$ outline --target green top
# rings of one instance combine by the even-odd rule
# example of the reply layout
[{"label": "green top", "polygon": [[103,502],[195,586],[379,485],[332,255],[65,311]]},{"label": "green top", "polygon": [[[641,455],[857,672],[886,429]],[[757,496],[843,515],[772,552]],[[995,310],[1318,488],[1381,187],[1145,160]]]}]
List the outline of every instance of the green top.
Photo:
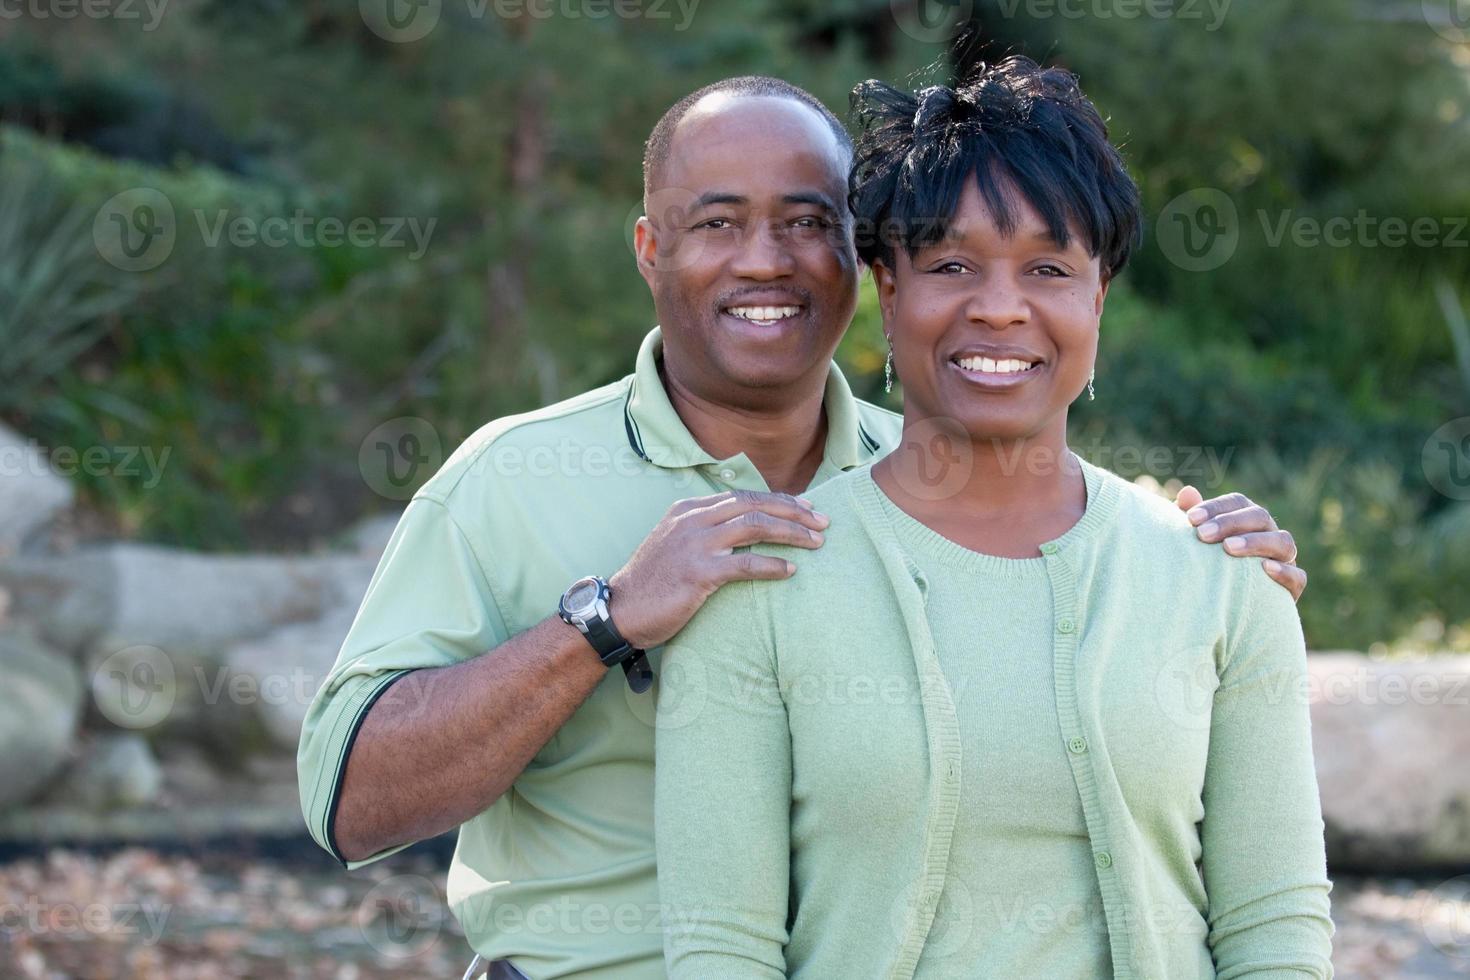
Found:
[{"label": "green top", "polygon": [[1097,876],[1086,872],[1092,861],[1085,816],[1075,787],[1056,709],[1051,644],[1053,615],[1050,588],[1044,559],[1009,559],[969,551],[925,526],[880,492],[877,497],[904,553],[928,583],[925,607],[939,665],[955,702],[962,767],[954,840],[935,919],[915,976],[964,976],[1058,980],[1096,980],[1112,972],[1106,928]]},{"label": "green top", "polygon": [[[674,500],[732,489],[769,489],[745,454],[718,461],[699,447],[673,408],[658,376],[661,335],[656,327],[642,342],[634,375],[562,403],[490,423],[466,441],[410,502],[385,552],[346,641],[305,719],[298,755],[300,794],[307,825],[319,844],[342,859],[330,832],[350,743],[374,699],[400,697],[417,709],[414,685],[391,686],[412,669],[446,665],[480,655],[552,614],[565,587],[586,573],[610,574],[622,566]],[[633,695],[621,670],[613,670],[495,805],[462,826],[447,883],[447,899],[474,949],[490,958],[508,956],[537,980],[573,975],[590,980],[655,980],[664,976],[653,839],[654,692]],[[835,364],[828,377],[824,404],[828,426],[825,456],[813,484],[825,481],[896,443],[902,421],[892,413],[856,400]],[[397,849],[347,865],[356,868]]]},{"label": "green top", "polygon": [[[1006,692],[1052,715],[1003,728],[972,715],[944,666],[967,636],[936,635],[933,627],[991,611],[989,596],[970,596],[960,613],[929,609],[950,591],[933,580],[957,573],[907,552],[868,466],[829,482],[809,496],[833,521],[819,552],[760,548],[798,563],[798,575],[786,583],[737,583],[722,589],[669,645],[659,706],[656,826],[668,969],[672,979],[990,975],[955,954],[1022,963],[1039,940],[1023,930],[985,931],[994,912],[975,903],[1019,886],[1053,914],[1095,887],[1100,898],[1112,975],[1119,978],[1330,977],[1330,922],[1323,833],[1311,751],[1303,638],[1292,598],[1247,562],[1202,542],[1174,505],[1084,462],[1089,502],[1078,524],[1041,548],[1042,590],[1008,592],[1015,605],[984,630],[1006,658],[1035,652],[1042,622],[1050,651],[1051,693]],[[1012,771],[1015,814],[965,815],[967,781],[993,777],[1001,755],[1014,756],[1013,769],[1042,762],[1033,782]],[[1044,736],[1063,748],[1073,795],[1038,833],[1021,818],[1032,810],[1058,805],[1056,755],[1035,742]],[[938,539],[988,580],[1034,565],[973,553]],[[1083,930],[1052,937],[1068,945],[1063,962],[1087,963],[1092,941]],[[1080,810],[1087,848],[1076,847],[1066,808]],[[997,839],[979,844],[976,820]]]}]

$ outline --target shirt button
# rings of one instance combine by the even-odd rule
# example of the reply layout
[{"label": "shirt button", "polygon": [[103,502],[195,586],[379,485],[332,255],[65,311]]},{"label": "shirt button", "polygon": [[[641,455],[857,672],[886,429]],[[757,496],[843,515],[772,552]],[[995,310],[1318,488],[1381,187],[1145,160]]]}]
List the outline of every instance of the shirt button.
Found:
[{"label": "shirt button", "polygon": [[734,469],[726,468],[719,471],[719,475],[723,480],[732,481],[736,476]]},{"label": "shirt button", "polygon": [[1043,554],[1048,555],[1055,554],[1058,550],[1058,545],[1053,542],[1047,542],[1040,545],[1040,550]]},{"label": "shirt button", "polygon": [[1107,870],[1112,866],[1113,860],[1110,854],[1105,851],[1100,851],[1095,854],[1095,861],[1096,867],[1100,870]]},{"label": "shirt button", "polygon": [[1085,738],[1078,736],[1069,740],[1068,745],[1068,750],[1075,754],[1084,754],[1087,750],[1088,744]]},{"label": "shirt button", "polygon": [[1059,631],[1064,634],[1069,634],[1074,632],[1075,628],[1075,624],[1073,620],[1069,619],[1063,619],[1058,622],[1057,627]]}]

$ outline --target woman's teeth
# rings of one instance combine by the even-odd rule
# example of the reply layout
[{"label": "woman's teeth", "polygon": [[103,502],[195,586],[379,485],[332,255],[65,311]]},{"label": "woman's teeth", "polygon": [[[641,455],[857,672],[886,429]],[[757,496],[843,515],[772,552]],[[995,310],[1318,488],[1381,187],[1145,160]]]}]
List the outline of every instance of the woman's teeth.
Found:
[{"label": "woman's teeth", "polygon": [[994,359],[986,357],[970,357],[959,359],[955,362],[963,369],[970,371],[1005,374],[1022,372],[1034,367],[1032,363],[1016,359]]},{"label": "woman's teeth", "polygon": [[733,316],[763,325],[769,325],[786,318],[796,316],[802,309],[798,306],[748,306],[728,308],[726,312]]}]

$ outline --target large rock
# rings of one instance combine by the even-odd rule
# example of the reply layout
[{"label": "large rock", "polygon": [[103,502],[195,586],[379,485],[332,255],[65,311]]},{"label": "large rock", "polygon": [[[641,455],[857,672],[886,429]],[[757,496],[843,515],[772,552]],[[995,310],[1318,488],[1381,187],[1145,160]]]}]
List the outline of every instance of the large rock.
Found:
[{"label": "large rock", "polygon": [[74,499],[74,489],[70,481],[54,472],[40,446],[0,424],[0,560],[19,553],[26,542],[36,536],[62,511],[70,507]]},{"label": "large rock", "polygon": [[102,812],[115,807],[141,806],[151,803],[157,798],[163,782],[163,773],[145,738],[136,734],[109,734],[95,736],[84,749],[80,760],[70,767],[46,795],[44,802],[49,805],[76,805],[95,812]]},{"label": "large rock", "polygon": [[5,672],[0,688],[0,810],[26,801],[45,785],[66,762],[83,703],[83,685],[74,664],[66,657],[49,649],[23,632],[9,631],[0,634],[0,660]]},{"label": "large rock", "polygon": [[1402,872],[1415,869],[1463,867],[1470,863],[1470,656],[1441,656],[1418,660],[1382,661],[1356,654],[1322,653],[1308,657],[1314,746],[1332,868]]},{"label": "large rock", "polygon": [[275,556],[271,555],[215,555],[130,543],[119,543],[83,549],[63,557],[25,557],[0,566],[0,587],[12,594],[14,616],[35,623],[49,642],[78,654],[104,652],[140,645],[157,647],[172,654],[216,653],[233,644],[263,635],[287,623],[311,621],[342,605],[357,606],[365,592],[376,561],[360,555]]},{"label": "large rock", "polygon": [[235,647],[225,656],[225,663],[236,679],[240,690],[253,692],[258,717],[271,741],[278,748],[294,753],[308,706],[334,663],[355,616],[356,608],[344,606],[316,622],[286,626],[267,636]]}]

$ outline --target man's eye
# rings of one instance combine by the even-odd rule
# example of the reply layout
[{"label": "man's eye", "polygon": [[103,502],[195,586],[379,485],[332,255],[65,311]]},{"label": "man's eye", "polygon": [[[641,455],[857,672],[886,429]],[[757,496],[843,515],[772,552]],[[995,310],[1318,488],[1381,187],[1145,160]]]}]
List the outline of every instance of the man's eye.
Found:
[{"label": "man's eye", "polygon": [[808,216],[796,219],[792,224],[796,227],[806,229],[824,229],[830,226],[829,222],[823,218],[812,216]]},{"label": "man's eye", "polygon": [[730,219],[722,218],[711,218],[694,226],[700,228],[715,230],[724,230],[734,226]]}]

